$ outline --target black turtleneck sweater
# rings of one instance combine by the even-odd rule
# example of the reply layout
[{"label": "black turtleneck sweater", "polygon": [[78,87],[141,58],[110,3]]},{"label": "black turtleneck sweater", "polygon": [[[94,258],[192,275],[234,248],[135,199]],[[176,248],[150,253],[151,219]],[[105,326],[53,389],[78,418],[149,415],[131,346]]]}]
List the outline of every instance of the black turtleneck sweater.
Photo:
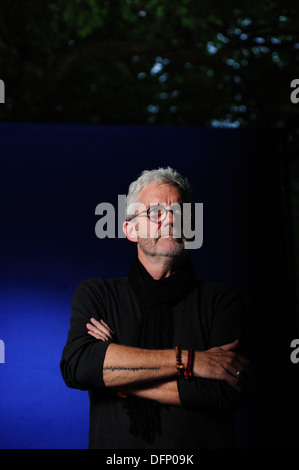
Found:
[{"label": "black turtleneck sweater", "polygon": [[[86,325],[92,317],[104,320],[116,334],[117,343],[132,347],[135,330],[142,314],[134,291],[126,278],[104,280],[99,278],[93,278],[80,282],[74,294],[71,307],[70,329],[60,364],[62,375],[67,386],[83,390],[88,390],[90,399],[90,417],[89,448],[108,449],[207,449],[234,448],[233,411],[244,403],[244,398],[225,382],[198,378],[192,380],[178,379],[178,389],[182,406],[161,406],[161,435],[157,435],[153,443],[149,444],[140,437],[133,437],[129,432],[129,420],[123,398],[116,396],[115,392],[105,386],[102,376],[102,367],[107,347],[110,343],[97,340],[87,333]],[[247,311],[242,295],[233,288],[227,285],[198,280],[195,288],[173,308],[173,347],[178,346],[184,349],[206,350],[210,348],[232,342],[236,339],[241,340],[238,352],[248,356],[248,337],[249,331]]]}]

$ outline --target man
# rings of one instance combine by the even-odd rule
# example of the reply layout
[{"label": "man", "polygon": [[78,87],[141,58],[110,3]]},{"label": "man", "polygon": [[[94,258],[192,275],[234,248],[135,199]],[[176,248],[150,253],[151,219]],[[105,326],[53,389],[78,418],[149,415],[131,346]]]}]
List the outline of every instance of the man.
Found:
[{"label": "man", "polygon": [[[128,239],[137,245],[137,255],[126,278],[105,280],[94,278],[80,282],[72,301],[71,327],[61,360],[61,371],[67,386],[90,391],[90,421],[89,448],[170,449],[232,448],[234,444],[233,411],[244,402],[244,378],[249,371],[246,309],[241,295],[229,286],[196,279],[185,246],[184,224],[177,224],[178,219],[184,217],[183,204],[190,201],[190,188],[187,180],[170,168],[146,171],[130,186],[127,199],[129,213],[123,228]],[[178,226],[182,227],[181,233],[176,230]]]}]

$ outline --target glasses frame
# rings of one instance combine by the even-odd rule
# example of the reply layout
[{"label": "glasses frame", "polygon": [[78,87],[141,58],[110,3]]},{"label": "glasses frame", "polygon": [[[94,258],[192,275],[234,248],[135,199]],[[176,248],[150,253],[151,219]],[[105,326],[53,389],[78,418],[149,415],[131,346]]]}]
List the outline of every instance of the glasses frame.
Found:
[{"label": "glasses frame", "polygon": [[[127,218],[127,221],[131,221],[135,218],[139,216],[144,213],[146,213],[147,218],[152,222],[157,223],[157,224],[163,222],[166,218],[169,212],[172,212],[174,216],[174,210],[176,209],[168,209],[162,205],[157,204],[155,205],[150,205],[150,207],[149,208],[142,211],[134,216],[130,218]],[[165,214],[162,220],[162,218],[158,221],[156,221],[150,218],[150,210],[154,207],[161,207],[164,209],[165,213]],[[182,213],[182,208],[181,210],[181,215]]]}]

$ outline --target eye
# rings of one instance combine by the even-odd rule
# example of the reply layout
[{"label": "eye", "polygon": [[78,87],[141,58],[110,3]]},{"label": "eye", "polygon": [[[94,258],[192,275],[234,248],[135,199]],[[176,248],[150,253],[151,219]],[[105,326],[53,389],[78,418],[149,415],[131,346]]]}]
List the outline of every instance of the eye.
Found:
[{"label": "eye", "polygon": [[182,212],[181,208],[177,208],[173,211],[174,215],[175,215],[179,216],[180,214],[181,216]]},{"label": "eye", "polygon": [[154,206],[150,208],[149,211],[150,215],[158,215],[160,213],[161,209],[161,208],[158,207],[160,206]]}]

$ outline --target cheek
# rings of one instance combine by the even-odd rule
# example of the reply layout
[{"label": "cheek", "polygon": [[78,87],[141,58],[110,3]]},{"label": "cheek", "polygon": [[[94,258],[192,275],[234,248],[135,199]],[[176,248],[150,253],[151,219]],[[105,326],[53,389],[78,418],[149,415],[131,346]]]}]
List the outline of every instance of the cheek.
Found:
[{"label": "cheek", "polygon": [[145,238],[149,239],[150,238],[155,239],[159,238],[159,224],[154,224],[156,223],[150,222],[147,218],[147,221],[145,221],[139,222],[138,231],[138,236],[141,238]]},{"label": "cheek", "polygon": [[147,227],[147,225],[145,221],[144,220],[140,220],[136,225],[135,229],[136,229],[139,239],[140,237],[142,238],[146,237]]}]

